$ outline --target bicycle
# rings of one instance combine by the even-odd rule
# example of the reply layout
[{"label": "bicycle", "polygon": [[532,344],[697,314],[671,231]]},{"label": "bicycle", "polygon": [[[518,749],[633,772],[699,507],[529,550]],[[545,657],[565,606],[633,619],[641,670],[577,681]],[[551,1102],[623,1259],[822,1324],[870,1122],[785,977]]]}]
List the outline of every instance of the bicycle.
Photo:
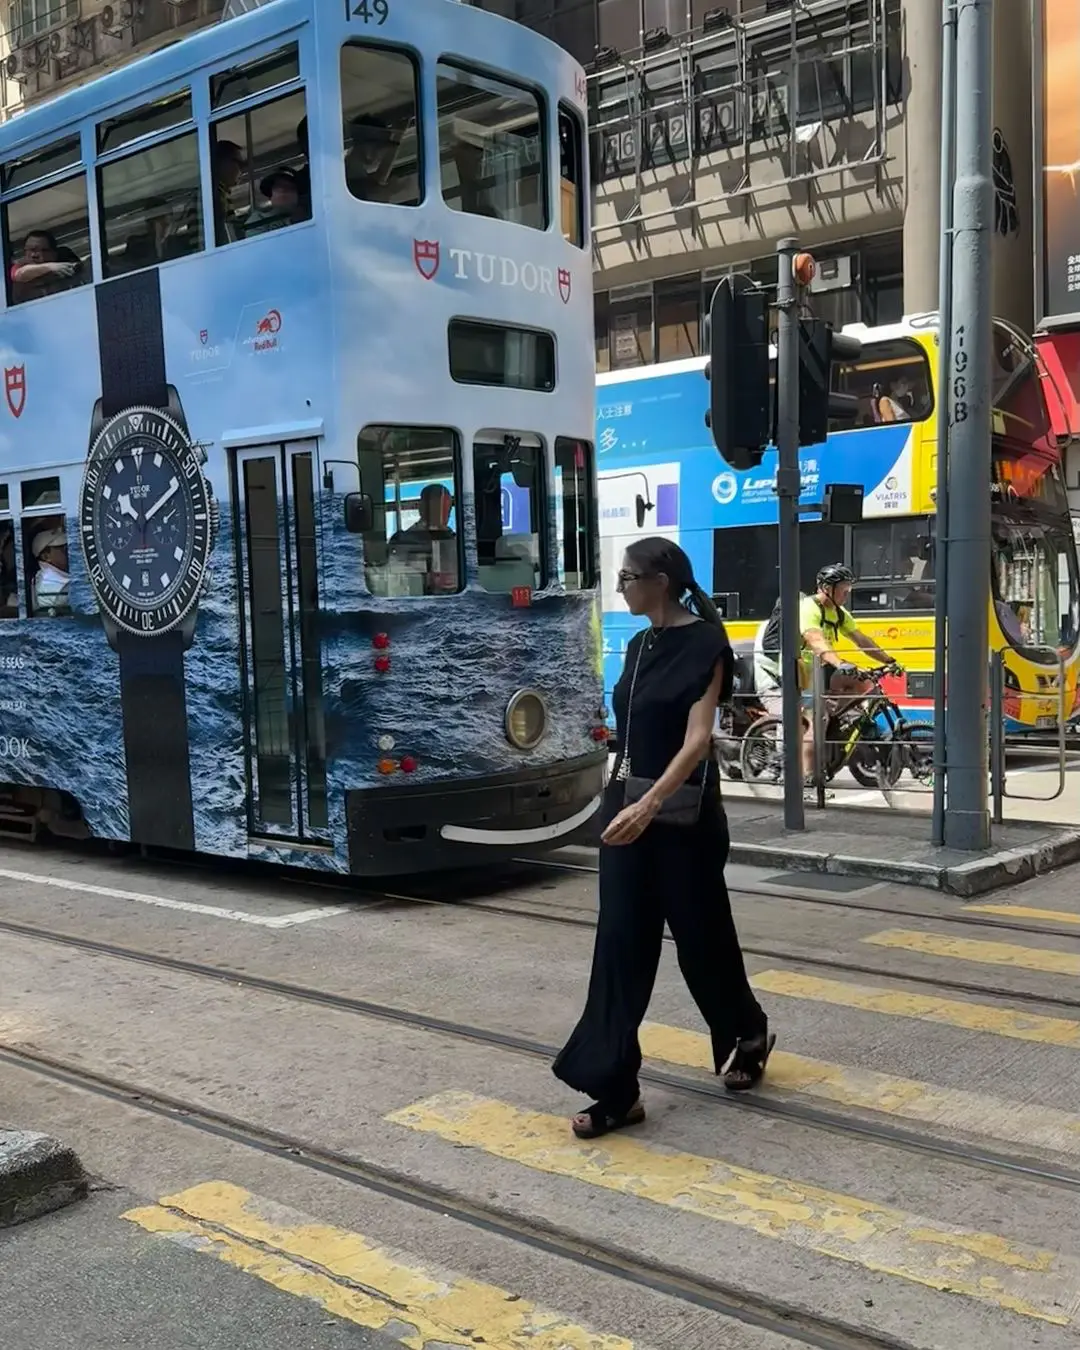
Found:
[{"label": "bicycle", "polygon": [[[881,686],[884,676],[901,673],[899,665],[891,664],[856,673],[871,683],[872,689],[850,701],[843,709],[832,710],[826,718],[822,770],[824,782],[831,782],[845,766],[861,786],[880,790],[892,806],[891,796],[905,770],[923,787],[932,785],[934,778],[934,729],[931,723],[909,721]],[[783,782],[783,736],[781,718],[769,715],[757,719],[747,730],[743,738],[740,759],[742,780],[750,785],[772,786]]]}]

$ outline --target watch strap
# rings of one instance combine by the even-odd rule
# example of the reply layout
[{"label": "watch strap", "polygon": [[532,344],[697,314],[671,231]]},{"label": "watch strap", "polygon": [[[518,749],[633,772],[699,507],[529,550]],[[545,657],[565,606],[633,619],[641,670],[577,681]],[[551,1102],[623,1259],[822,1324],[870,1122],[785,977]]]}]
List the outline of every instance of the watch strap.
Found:
[{"label": "watch strap", "polygon": [[167,407],[168,401],[159,272],[155,267],[103,282],[96,289],[97,316],[102,394],[102,415],[108,418],[132,406]]},{"label": "watch strap", "polygon": [[133,841],[156,847],[194,850],[195,844],[185,687],[183,639],[179,629],[150,639],[120,630],[117,637],[122,695],[130,834]]}]

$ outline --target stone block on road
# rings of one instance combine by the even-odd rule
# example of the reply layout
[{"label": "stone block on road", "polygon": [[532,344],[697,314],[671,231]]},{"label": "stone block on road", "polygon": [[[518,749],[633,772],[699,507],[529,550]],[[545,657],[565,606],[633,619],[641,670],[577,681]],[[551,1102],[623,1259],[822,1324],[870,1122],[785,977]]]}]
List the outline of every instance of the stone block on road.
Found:
[{"label": "stone block on road", "polygon": [[88,1191],[88,1178],[75,1152],[46,1134],[0,1127],[0,1228],[11,1226],[64,1207],[85,1196]]}]

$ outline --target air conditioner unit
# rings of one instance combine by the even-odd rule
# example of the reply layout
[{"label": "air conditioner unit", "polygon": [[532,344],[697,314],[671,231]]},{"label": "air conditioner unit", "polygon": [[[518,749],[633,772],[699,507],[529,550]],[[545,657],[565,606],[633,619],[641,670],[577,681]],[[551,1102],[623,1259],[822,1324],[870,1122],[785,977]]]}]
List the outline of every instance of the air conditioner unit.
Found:
[{"label": "air conditioner unit", "polygon": [[8,78],[22,84],[27,82],[28,75],[23,58],[20,54],[13,52],[5,59],[5,72]]},{"label": "air conditioner unit", "polygon": [[820,293],[851,289],[854,269],[851,255],[817,260],[816,274],[810,286],[811,293]]}]

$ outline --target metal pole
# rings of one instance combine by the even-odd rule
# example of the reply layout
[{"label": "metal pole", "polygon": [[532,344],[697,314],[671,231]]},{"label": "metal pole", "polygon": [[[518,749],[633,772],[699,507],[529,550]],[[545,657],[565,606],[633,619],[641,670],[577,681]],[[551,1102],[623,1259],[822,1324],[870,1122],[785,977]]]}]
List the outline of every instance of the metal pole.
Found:
[{"label": "metal pole", "polygon": [[957,10],[956,70],[957,74],[956,175],[954,190],[953,299],[951,373],[947,611],[948,619],[949,684],[963,695],[950,703],[948,733],[949,777],[945,817],[945,844],[965,850],[985,849],[991,844],[987,773],[988,613],[990,599],[991,485],[991,408],[992,292],[991,255],[994,221],[994,196],[991,176],[993,0],[959,0]]},{"label": "metal pole", "polygon": [[1004,711],[1004,674],[1002,652],[993,651],[990,660],[990,716],[991,788],[994,824],[1003,824],[1003,803],[1005,784]]},{"label": "metal pole", "polygon": [[824,772],[826,745],[826,727],[825,708],[826,690],[824,665],[819,654],[815,653],[813,659],[813,684],[814,776],[818,809],[824,809],[826,802]]},{"label": "metal pole", "polygon": [[800,587],[798,508],[801,486],[799,459],[799,407],[798,300],[793,268],[798,242],[790,238],[778,242],[777,428],[778,469],[777,474],[781,616],[781,672],[784,749],[784,825],[789,830],[805,829],[803,794],[802,725],[799,674],[801,637],[798,618]]},{"label": "metal pole", "polygon": [[932,843],[937,846],[944,844],[947,759],[946,719],[947,715],[947,671],[946,610],[948,567],[949,508],[948,475],[950,403],[949,394],[952,325],[953,237],[953,191],[956,101],[955,49],[956,23],[954,0],[942,0],[942,80],[940,174],[940,240],[938,297],[939,319],[939,350],[935,551],[934,752]]}]

